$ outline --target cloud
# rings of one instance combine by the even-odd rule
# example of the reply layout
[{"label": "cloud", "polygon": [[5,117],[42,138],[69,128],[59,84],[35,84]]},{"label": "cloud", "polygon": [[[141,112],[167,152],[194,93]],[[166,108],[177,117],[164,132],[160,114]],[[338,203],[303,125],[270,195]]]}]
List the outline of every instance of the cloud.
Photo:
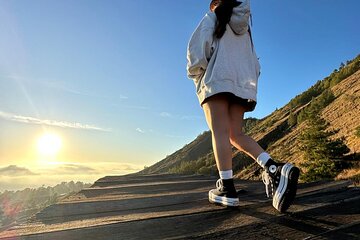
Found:
[{"label": "cloud", "polygon": [[68,163],[70,164],[64,164],[58,165],[55,169],[51,170],[55,173],[59,175],[81,175],[92,174],[96,174],[99,172],[93,168],[86,166],[78,164],[72,164]]},{"label": "cloud", "polygon": [[103,171],[112,172],[124,172],[132,171],[130,172],[142,170],[143,168],[143,166],[131,164],[129,163],[104,163],[105,167],[104,166]]},{"label": "cloud", "polygon": [[150,110],[150,108],[148,107],[143,106],[129,105],[122,105],[119,107],[123,107],[128,109],[143,110]]},{"label": "cloud", "polygon": [[199,116],[191,116],[183,115],[185,116],[178,115],[174,115],[170,113],[166,112],[162,112],[161,111],[160,116],[164,118],[169,118],[181,120],[191,120],[202,119],[205,117]]},{"label": "cloud", "polygon": [[167,112],[161,112],[160,115],[162,117],[168,118],[172,118],[173,116],[173,115]]},{"label": "cloud", "polygon": [[91,163],[59,163],[54,165],[49,168],[44,168],[41,172],[41,176],[52,175],[74,175],[78,176],[91,175],[100,175],[119,174],[123,174],[127,173],[141,170],[142,166],[137,165],[128,163],[104,162]]},{"label": "cloud", "polygon": [[27,168],[19,167],[15,165],[9,165],[9,166],[2,168],[0,168],[0,176],[4,176],[13,177],[24,176],[37,175],[39,174],[34,173],[28,169]]},{"label": "cloud", "polygon": [[61,90],[67,92],[74,94],[79,95],[90,97],[100,98],[114,100],[119,100],[117,99],[123,100],[128,99],[128,97],[122,94],[119,94],[118,98],[108,97],[110,96],[101,95],[87,91],[83,91],[83,90],[80,91],[72,87],[67,83],[63,81],[40,81],[40,83],[50,88]]},{"label": "cloud", "polygon": [[103,95],[96,94],[88,92],[83,91],[79,91],[75,89],[69,88],[61,88],[61,90],[68,92],[73,94],[80,95],[88,97],[100,98],[113,101],[114,100],[126,100],[130,98],[126,96],[122,94],[121,94],[116,97],[111,97]]},{"label": "cloud", "polygon": [[185,138],[185,136],[177,135],[168,134],[159,132],[152,129],[144,130],[140,128],[137,128],[136,131],[142,134],[149,133],[159,136],[163,137],[172,138]]},{"label": "cloud", "polygon": [[127,171],[135,171],[143,169],[140,167],[139,169],[139,166],[131,165],[124,165],[126,164],[122,165],[114,169],[114,170]]},{"label": "cloud", "polygon": [[[13,173],[3,174],[3,168],[0,168],[0,191],[11,190],[18,190],[28,188],[37,188],[43,186],[54,186],[62,182],[77,181],[81,181],[85,183],[92,183],[101,178],[108,176],[115,176],[129,174],[142,170],[145,166],[130,163],[118,162],[111,162],[99,161],[97,162],[73,163],[60,162],[62,163],[45,166],[47,165],[39,166],[39,169],[34,168],[37,174],[32,173],[32,175],[16,176],[16,179]],[[17,168],[22,169],[22,168],[14,166]],[[9,166],[5,168],[11,167]]]},{"label": "cloud", "polygon": [[99,127],[93,125],[85,124],[74,122],[70,122],[54,120],[42,119],[32,117],[17,115],[12,113],[8,113],[0,111],[0,119],[3,119],[9,121],[23,123],[28,124],[43,125],[59,127],[64,128],[71,128],[75,129],[92,130],[109,132],[112,130]]},{"label": "cloud", "polygon": [[139,128],[137,128],[136,131],[143,134],[144,132],[145,134],[145,131]]},{"label": "cloud", "polygon": [[185,138],[185,136],[178,135],[164,134],[165,137],[172,138]]},{"label": "cloud", "polygon": [[120,99],[128,99],[128,97],[121,94],[119,96]]},{"label": "cloud", "polygon": [[183,120],[191,120],[200,119],[204,119],[204,117],[202,116],[181,116],[180,119]]},{"label": "cloud", "polygon": [[8,76],[3,76],[6,78],[12,80],[23,80],[23,78],[17,75],[6,75]]},{"label": "cloud", "polygon": [[119,94],[119,95],[114,97],[110,97],[106,95],[101,95],[97,93],[94,93],[89,91],[79,90],[75,88],[68,83],[64,81],[53,80],[47,79],[49,80],[43,80],[27,78],[17,75],[6,75],[5,78],[12,80],[20,81],[25,84],[29,84],[33,85],[35,83],[39,84],[48,88],[49,88],[66,92],[77,95],[89,97],[100,98],[110,100],[115,100],[115,101],[120,99],[121,101],[129,99],[129,97],[123,94]]}]

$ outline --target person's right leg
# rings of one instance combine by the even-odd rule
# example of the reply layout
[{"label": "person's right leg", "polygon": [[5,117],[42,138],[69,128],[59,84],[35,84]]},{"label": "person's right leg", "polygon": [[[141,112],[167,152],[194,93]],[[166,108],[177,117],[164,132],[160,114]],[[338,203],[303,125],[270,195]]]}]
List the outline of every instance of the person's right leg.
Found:
[{"label": "person's right leg", "polygon": [[227,96],[223,94],[218,94],[208,98],[202,106],[205,114],[206,120],[212,134],[212,139],[213,151],[220,177],[216,184],[216,189],[209,190],[209,201],[227,206],[238,206],[239,202],[233,181],[232,166],[232,151],[229,139],[229,133],[230,129],[229,122],[229,100]]},{"label": "person's right leg", "polygon": [[213,150],[217,166],[219,171],[225,171],[232,170],[232,154],[231,145],[229,139],[230,126],[229,123],[229,102],[227,96],[222,94],[218,94],[213,96],[209,97],[203,105],[202,105],[207,123],[211,132],[212,136],[212,140]]},{"label": "person's right leg", "polygon": [[277,163],[271,159],[269,154],[265,152],[255,140],[243,133],[243,121],[245,109],[244,107],[238,104],[232,104],[229,106],[230,122],[230,141],[235,147],[244,152],[254,159],[264,170],[263,178],[266,188],[267,195],[269,196],[269,188],[271,187],[273,198],[273,206],[282,213],[287,210],[295,198],[299,173],[299,169],[291,164],[290,163],[282,164]]}]

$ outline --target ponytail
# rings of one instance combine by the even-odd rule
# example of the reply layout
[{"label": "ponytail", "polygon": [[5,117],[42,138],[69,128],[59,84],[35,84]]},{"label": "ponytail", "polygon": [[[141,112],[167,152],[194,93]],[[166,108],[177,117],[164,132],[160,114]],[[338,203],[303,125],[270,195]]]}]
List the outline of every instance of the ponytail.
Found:
[{"label": "ponytail", "polygon": [[210,5],[210,8],[214,7],[212,6],[217,6],[214,12],[215,12],[217,19],[217,20],[214,32],[215,37],[219,38],[220,39],[224,34],[226,30],[226,26],[230,21],[232,14],[234,6],[235,7],[241,4],[241,2],[237,2],[236,0],[213,0]]}]

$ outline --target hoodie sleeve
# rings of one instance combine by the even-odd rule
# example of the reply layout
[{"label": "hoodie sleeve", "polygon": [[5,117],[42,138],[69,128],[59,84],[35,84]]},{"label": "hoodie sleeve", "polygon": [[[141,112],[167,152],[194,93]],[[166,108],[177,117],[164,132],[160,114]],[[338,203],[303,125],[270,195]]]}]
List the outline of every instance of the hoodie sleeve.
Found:
[{"label": "hoodie sleeve", "polygon": [[248,30],[249,21],[250,13],[250,0],[243,0],[240,5],[234,8],[233,10],[233,14],[231,17],[229,24],[232,29],[236,34],[240,35],[246,33]]},{"label": "hoodie sleeve", "polygon": [[216,18],[215,14],[211,13],[207,13],[198,26],[195,30],[190,39],[187,50],[187,74],[188,78],[192,79],[197,82],[199,81],[205,72],[212,53],[211,46],[212,46],[214,29]]}]

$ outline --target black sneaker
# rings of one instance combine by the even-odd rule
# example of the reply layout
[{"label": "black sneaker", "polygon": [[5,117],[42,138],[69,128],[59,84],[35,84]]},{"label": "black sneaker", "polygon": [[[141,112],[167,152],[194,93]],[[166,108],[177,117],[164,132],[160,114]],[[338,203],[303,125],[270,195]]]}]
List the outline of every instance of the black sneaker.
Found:
[{"label": "black sneaker", "polygon": [[224,206],[234,207],[239,206],[239,200],[234,184],[233,179],[218,179],[216,183],[216,189],[213,189],[209,191],[209,200],[211,203],[215,203],[220,204]]},{"label": "black sneaker", "polygon": [[277,166],[273,165],[269,166],[262,174],[263,181],[265,185],[267,196],[270,197],[269,193],[271,188],[273,200],[273,206],[280,212],[285,212],[290,206],[295,198],[297,189],[297,185],[300,172],[298,168],[293,165],[289,163],[285,163],[287,164],[282,164]]}]

